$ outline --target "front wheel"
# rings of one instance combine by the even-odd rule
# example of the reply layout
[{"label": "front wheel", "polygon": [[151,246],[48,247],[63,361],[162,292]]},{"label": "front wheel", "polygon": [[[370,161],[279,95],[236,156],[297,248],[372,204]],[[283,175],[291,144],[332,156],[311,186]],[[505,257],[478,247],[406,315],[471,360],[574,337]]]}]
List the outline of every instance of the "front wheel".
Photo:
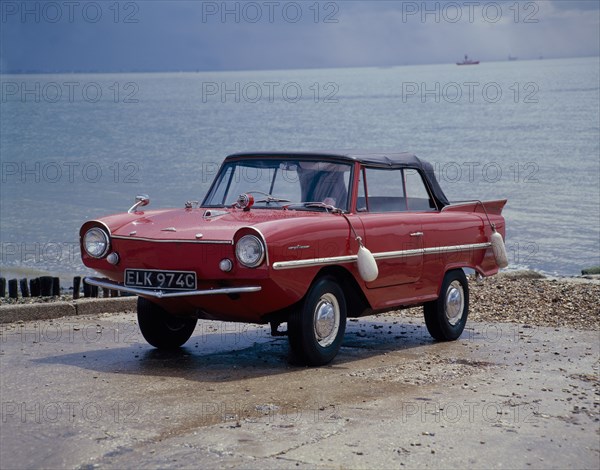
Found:
[{"label": "front wheel", "polygon": [[330,277],[323,277],[312,286],[301,307],[291,314],[288,320],[288,336],[291,350],[300,361],[312,366],[317,366],[329,363],[338,353],[344,336],[346,324],[346,303],[343,291],[334,279]]},{"label": "front wheel", "polygon": [[157,348],[162,349],[174,349],[183,345],[191,336],[196,326],[197,322],[197,318],[181,318],[170,314],[158,305],[145,298],[138,297],[137,306],[137,311],[138,323],[142,334],[148,343]]},{"label": "front wheel", "polygon": [[424,315],[427,328],[431,336],[435,339],[441,341],[449,341],[458,339],[461,335],[465,327],[467,319],[469,307],[469,291],[467,277],[461,269],[447,272],[444,278],[438,299],[434,301],[429,302],[424,305]]}]

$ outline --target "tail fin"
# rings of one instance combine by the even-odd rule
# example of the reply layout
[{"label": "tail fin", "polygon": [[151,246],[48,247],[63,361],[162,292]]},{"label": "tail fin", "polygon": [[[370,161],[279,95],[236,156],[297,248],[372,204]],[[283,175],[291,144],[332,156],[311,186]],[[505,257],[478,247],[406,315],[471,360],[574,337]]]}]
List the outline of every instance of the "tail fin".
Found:
[{"label": "tail fin", "polygon": [[444,207],[441,211],[446,212],[454,211],[461,212],[471,212],[492,214],[497,215],[501,215],[503,209],[508,199],[500,199],[502,200],[480,201],[477,200],[473,201],[462,201],[456,202]]}]

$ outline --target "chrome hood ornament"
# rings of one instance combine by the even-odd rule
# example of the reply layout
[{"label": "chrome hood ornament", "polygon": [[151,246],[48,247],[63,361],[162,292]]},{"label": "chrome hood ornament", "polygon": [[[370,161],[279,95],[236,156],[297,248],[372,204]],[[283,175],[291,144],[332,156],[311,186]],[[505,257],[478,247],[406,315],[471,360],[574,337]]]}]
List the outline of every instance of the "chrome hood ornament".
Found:
[{"label": "chrome hood ornament", "polygon": [[190,209],[199,207],[199,201],[193,200],[189,200],[185,202],[185,207],[186,209]]}]

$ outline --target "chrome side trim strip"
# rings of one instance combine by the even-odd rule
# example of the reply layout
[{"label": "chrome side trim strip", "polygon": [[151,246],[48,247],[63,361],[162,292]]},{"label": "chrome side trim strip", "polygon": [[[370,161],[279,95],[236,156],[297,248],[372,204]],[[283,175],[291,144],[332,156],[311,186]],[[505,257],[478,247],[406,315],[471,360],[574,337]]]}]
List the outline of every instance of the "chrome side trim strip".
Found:
[{"label": "chrome side trim strip", "polygon": [[[375,259],[387,259],[402,258],[414,256],[436,254],[456,252],[461,251],[485,249],[491,246],[491,243],[487,242],[483,243],[436,247],[421,249],[402,250],[386,252],[374,253]],[[303,267],[354,262],[358,259],[356,255],[344,256],[298,260],[279,262],[273,263],[273,269],[277,270],[298,268]]]},{"label": "chrome side trim strip", "polygon": [[388,252],[374,253],[373,256],[377,259],[387,259],[400,258],[421,255],[424,253],[424,249],[413,249],[409,250],[394,251]]},{"label": "chrome side trim strip", "polygon": [[491,246],[491,242],[484,242],[486,243],[481,243],[461,245],[448,246],[425,248],[424,250],[424,254],[435,254],[455,252],[462,251],[483,249]]},{"label": "chrome side trim strip", "polygon": [[235,294],[257,292],[263,289],[259,286],[252,286],[232,288],[221,288],[204,290],[184,291],[175,291],[175,292],[156,290],[128,287],[116,282],[105,279],[90,277],[86,277],[83,281],[89,284],[100,287],[127,292],[143,296],[148,296],[158,298],[167,298],[206,295]]},{"label": "chrome side trim strip", "polygon": [[188,240],[166,239],[153,239],[140,237],[130,236],[122,236],[114,235],[110,238],[137,241],[151,242],[160,243],[181,243],[204,244],[223,244],[232,245],[234,241],[228,240]]},{"label": "chrome side trim strip", "polygon": [[299,260],[288,261],[280,262],[273,263],[273,269],[278,270],[283,269],[287,269],[311,266],[345,263],[354,262],[357,260],[357,255],[350,255],[348,256],[344,256],[323,258],[319,258]]}]

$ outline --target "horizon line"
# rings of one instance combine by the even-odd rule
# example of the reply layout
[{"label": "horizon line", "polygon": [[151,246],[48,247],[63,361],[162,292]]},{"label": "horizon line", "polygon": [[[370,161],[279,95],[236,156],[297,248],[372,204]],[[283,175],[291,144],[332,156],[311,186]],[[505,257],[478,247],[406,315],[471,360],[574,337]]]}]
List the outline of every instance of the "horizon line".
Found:
[{"label": "horizon line", "polygon": [[[120,70],[99,70],[89,69],[67,70],[23,70],[23,69],[8,71],[4,71],[0,69],[0,75],[22,75],[65,74],[123,74],[146,73],[208,73],[231,72],[257,72],[280,71],[307,70],[338,69],[392,68],[401,67],[438,65],[456,65],[456,62],[432,62],[430,63],[417,63],[366,65],[315,66],[300,67],[266,68],[243,69],[245,68],[213,69],[168,69],[160,70],[156,69]],[[479,59],[480,65],[488,63],[509,62],[526,62],[546,60],[556,60],[586,58],[600,58],[600,54],[577,56],[549,57],[541,55],[538,58],[510,59],[508,55],[506,59],[486,60]]]}]

